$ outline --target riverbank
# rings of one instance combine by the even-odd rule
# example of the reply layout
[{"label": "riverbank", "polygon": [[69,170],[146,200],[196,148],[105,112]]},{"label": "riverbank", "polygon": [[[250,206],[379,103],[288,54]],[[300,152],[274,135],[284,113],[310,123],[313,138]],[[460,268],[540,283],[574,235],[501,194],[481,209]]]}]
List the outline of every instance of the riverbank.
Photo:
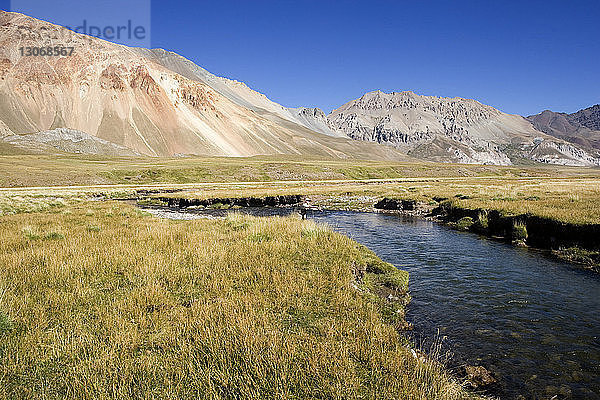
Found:
[{"label": "riverbank", "polygon": [[92,202],[79,197],[42,199],[32,206],[19,205],[0,218],[4,227],[0,234],[0,343],[0,392],[3,397],[135,398],[148,397],[274,398],[278,397],[413,398],[463,399],[477,397],[464,391],[437,362],[416,356],[399,331],[405,325],[403,305],[407,302],[407,274],[382,261],[363,246],[314,222],[290,218],[258,218],[236,215],[220,220],[170,221],[153,218],[129,205],[110,201]]},{"label": "riverbank", "polygon": [[278,183],[224,188],[218,187],[185,190],[175,193],[152,195],[150,201],[174,207],[232,207],[252,205],[295,205],[319,209],[366,211],[391,211],[434,218],[459,229],[502,239],[518,244],[551,251],[554,255],[581,267],[595,271],[600,271],[600,179],[582,178],[499,178],[480,177],[460,180],[447,178],[413,180],[404,182],[325,183],[309,185]]},{"label": "riverbank", "polygon": [[[575,187],[572,194],[573,200],[547,199],[542,200],[546,203],[555,203],[548,207],[533,206],[526,204],[528,200],[539,201],[540,197],[530,196],[520,201],[513,199],[499,203],[472,197],[466,194],[458,194],[450,198],[438,196],[425,202],[416,198],[384,198],[374,205],[375,209],[423,216],[437,220],[461,231],[467,231],[506,241],[518,246],[527,246],[538,249],[551,251],[553,255],[580,267],[596,272],[600,272],[600,227],[596,210],[598,194],[591,188],[592,195],[582,200]],[[589,209],[585,217],[580,216],[582,209]]]}]

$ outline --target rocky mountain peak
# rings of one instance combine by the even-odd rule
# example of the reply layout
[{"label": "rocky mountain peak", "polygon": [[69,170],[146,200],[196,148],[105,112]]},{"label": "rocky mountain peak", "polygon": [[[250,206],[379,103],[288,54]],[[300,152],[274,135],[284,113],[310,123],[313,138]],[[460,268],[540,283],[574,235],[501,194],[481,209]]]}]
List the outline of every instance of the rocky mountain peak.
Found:
[{"label": "rocky mountain peak", "polygon": [[[558,143],[553,144],[556,140],[535,129],[527,120],[520,116],[506,114],[490,106],[485,105],[475,100],[457,97],[449,98],[419,95],[409,91],[387,93],[380,91],[373,91],[345,104],[328,115],[328,125],[335,132],[340,132],[357,140],[372,141],[392,145],[419,157],[442,161],[452,160],[462,162],[505,164],[512,163],[511,159],[527,158],[542,162],[581,165],[593,165],[600,162],[596,157],[569,145]],[[543,146],[539,146],[539,141],[540,137],[545,142]]]},{"label": "rocky mountain peak", "polygon": [[600,104],[598,104],[593,106],[579,111],[570,115],[573,122],[581,125],[592,130],[600,131]]},{"label": "rocky mountain peak", "polygon": [[313,118],[321,119],[325,119],[326,115],[320,108],[316,107],[308,108],[310,107],[299,107],[297,110],[300,115]]}]

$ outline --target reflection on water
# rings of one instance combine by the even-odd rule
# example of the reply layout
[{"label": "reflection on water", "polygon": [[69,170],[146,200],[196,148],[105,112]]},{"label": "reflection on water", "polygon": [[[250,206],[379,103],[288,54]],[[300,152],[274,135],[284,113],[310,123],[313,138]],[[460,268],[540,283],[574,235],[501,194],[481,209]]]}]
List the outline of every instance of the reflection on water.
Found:
[{"label": "reflection on water", "polygon": [[[428,221],[392,215],[333,211],[309,212],[309,218],[325,223],[369,247],[383,259],[410,272],[411,301],[406,318],[414,324],[417,338],[424,341],[441,340],[460,360],[472,365],[483,365],[499,376],[506,398],[516,398],[520,393],[526,398],[553,398],[600,399],[600,275],[581,271],[536,251],[512,247],[506,244],[485,239],[469,233],[461,233]],[[289,208],[242,209],[255,215],[279,215],[294,212]],[[225,215],[225,210],[196,211],[206,215]]]}]

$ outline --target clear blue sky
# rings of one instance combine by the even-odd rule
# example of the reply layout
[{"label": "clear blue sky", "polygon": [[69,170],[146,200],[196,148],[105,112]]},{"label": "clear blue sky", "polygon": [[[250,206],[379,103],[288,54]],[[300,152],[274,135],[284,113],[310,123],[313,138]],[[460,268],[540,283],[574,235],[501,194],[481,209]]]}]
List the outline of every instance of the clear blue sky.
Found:
[{"label": "clear blue sky", "polygon": [[547,109],[571,112],[600,102],[600,1],[526,1],[452,1],[416,0],[406,1],[259,1],[152,1],[151,45],[175,51],[216,74],[240,80],[285,106],[318,106],[328,111],[371,90],[395,91],[410,90],[420,94],[474,98],[507,112],[528,115]]}]

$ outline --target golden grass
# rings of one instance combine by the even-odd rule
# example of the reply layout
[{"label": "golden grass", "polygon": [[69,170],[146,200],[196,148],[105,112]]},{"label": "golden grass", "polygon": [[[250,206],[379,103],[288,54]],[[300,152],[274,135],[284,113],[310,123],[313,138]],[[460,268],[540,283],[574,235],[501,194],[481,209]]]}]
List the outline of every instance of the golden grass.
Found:
[{"label": "golden grass", "polygon": [[428,162],[395,162],[329,159],[313,159],[305,157],[279,156],[267,156],[244,158],[192,157],[187,158],[108,158],[73,155],[0,155],[0,187],[92,185],[107,184],[138,185],[161,184],[186,184],[203,182],[270,181],[357,179],[376,179],[414,177],[453,177],[498,176],[514,177],[527,176],[598,176],[600,171],[588,168],[577,168],[550,166],[522,167],[512,167],[454,164],[444,164]]},{"label": "golden grass", "polygon": [[414,359],[399,333],[383,320],[376,303],[354,287],[353,265],[374,257],[348,238],[313,223],[290,218],[261,219],[234,215],[226,220],[170,221],[151,218],[129,206],[111,203],[74,202],[39,213],[0,216],[0,396],[7,398],[98,398],[103,399],[146,398],[350,398],[455,399],[471,397],[451,381],[438,363]]},{"label": "golden grass", "polygon": [[402,184],[387,188],[386,195],[394,197],[419,200],[429,202],[435,198],[444,198],[451,199],[457,207],[475,209],[498,210],[511,215],[529,214],[574,224],[600,224],[600,179],[579,178],[509,179],[486,179],[466,179],[462,181],[452,181],[424,182],[416,184]]}]

